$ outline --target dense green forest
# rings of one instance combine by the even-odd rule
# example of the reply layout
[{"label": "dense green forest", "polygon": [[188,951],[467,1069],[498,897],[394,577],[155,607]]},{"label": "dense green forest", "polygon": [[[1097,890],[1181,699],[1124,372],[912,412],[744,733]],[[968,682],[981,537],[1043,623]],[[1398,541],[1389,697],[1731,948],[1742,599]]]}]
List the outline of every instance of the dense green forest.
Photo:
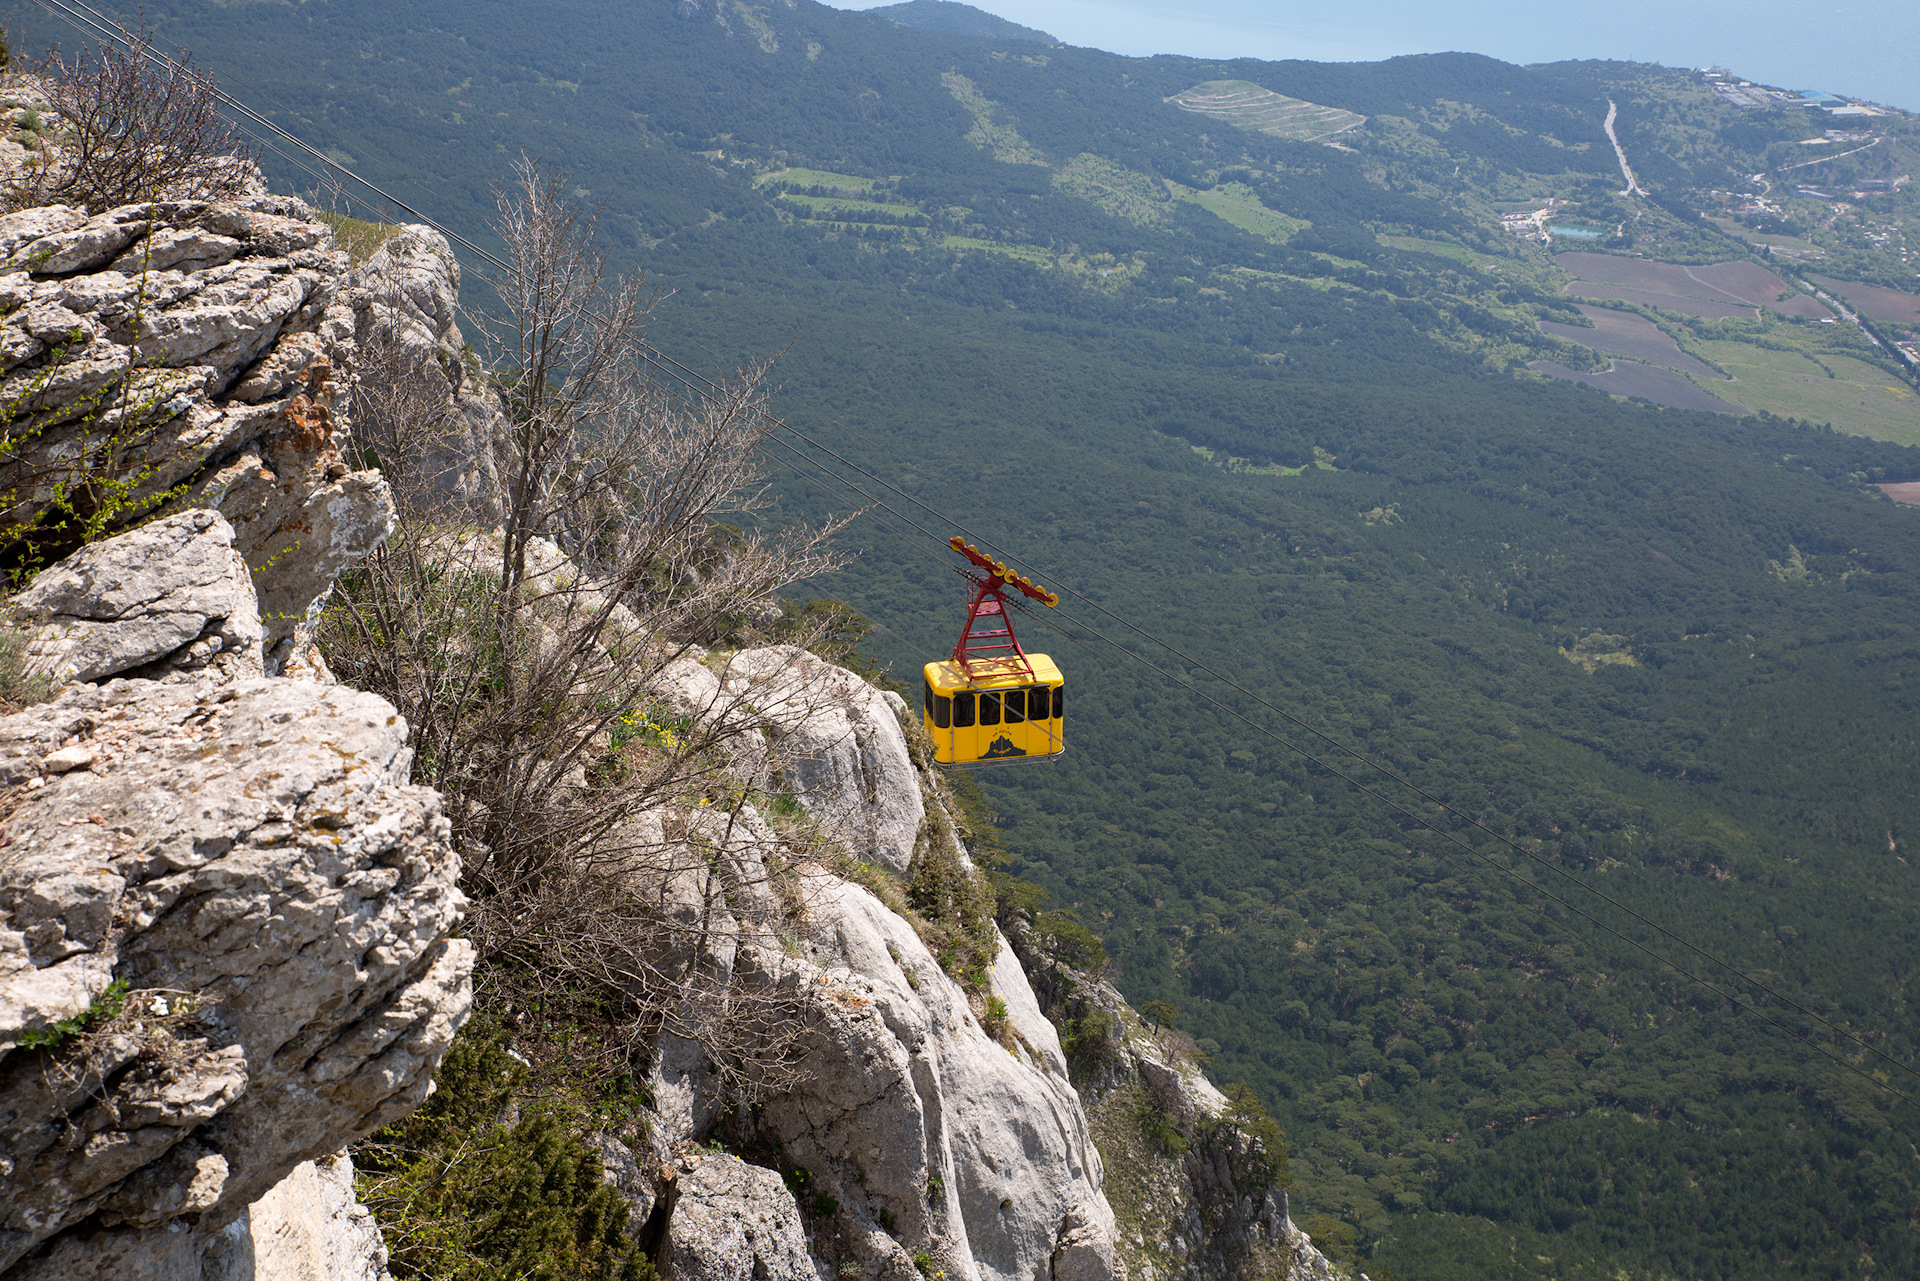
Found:
[{"label": "dense green forest", "polygon": [[[567,166],[623,265],[645,267],[664,290],[653,333],[666,352],[716,376],[749,355],[779,351],[780,410],[792,425],[1012,553],[1035,578],[1093,599],[1613,896],[1910,1062],[1920,1029],[1908,992],[1920,906],[1915,710],[1920,700],[1920,513],[1891,505],[1870,482],[1920,478],[1920,455],[1804,422],[1666,411],[1526,374],[1525,360],[1570,356],[1535,320],[1577,324],[1549,255],[1500,231],[1502,207],[1551,190],[1599,222],[1620,181],[1600,123],[1611,95],[1653,203],[1636,210],[1639,243],[1680,262],[1740,257],[1698,193],[1769,165],[1804,122],[1727,108],[1676,71],[1593,62],[1527,70],[1462,53],[1355,65],[1145,59],[903,27],[868,14],[708,0],[592,4],[335,0],[215,6],[167,0],[144,7],[162,42],[190,46],[238,94],[423,212],[478,238],[507,161],[522,148]],[[1171,1001],[1221,1080],[1252,1083],[1294,1148],[1294,1212],[1346,1219],[1377,1277],[1452,1278],[1780,1278],[1920,1275],[1920,1112],[1441,842],[1261,731],[1171,686],[1190,678],[1275,735],[1303,740],[1277,717],[1074,600],[1019,622],[1069,673],[1069,752],[1064,762],[983,776],[1013,867],[1101,932],[1129,997]],[[904,686],[954,639],[960,598],[950,554],[882,510],[857,525],[858,565],[812,590],[849,601],[881,626],[875,650]],[[1255,132],[1166,102],[1194,85],[1232,79],[1369,118],[1338,147]],[[780,448],[770,458],[784,512],[802,516],[869,503]],[[1835,225],[1829,248],[1894,284],[1899,256]],[[1638,939],[1646,929],[1532,864],[1526,874]],[[1806,340],[1902,376],[1847,325]],[[16,47],[65,34],[25,6],[13,14]],[[265,151],[276,184],[316,192],[314,176]]]}]

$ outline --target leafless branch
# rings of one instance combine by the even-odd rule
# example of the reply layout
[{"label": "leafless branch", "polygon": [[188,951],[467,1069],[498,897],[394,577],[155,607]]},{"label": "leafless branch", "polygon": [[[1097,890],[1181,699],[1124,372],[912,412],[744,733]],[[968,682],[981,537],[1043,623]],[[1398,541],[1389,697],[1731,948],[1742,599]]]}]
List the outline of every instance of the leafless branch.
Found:
[{"label": "leafless branch", "polygon": [[225,199],[243,191],[254,168],[239,129],[221,114],[217,84],[182,50],[165,63],[154,60],[150,33],[115,24],[125,48],[110,41],[70,59],[56,52],[48,67],[48,96],[61,122],[44,162],[16,175],[7,199],[15,209],[38,203],[75,202],[93,213],[148,199]]}]

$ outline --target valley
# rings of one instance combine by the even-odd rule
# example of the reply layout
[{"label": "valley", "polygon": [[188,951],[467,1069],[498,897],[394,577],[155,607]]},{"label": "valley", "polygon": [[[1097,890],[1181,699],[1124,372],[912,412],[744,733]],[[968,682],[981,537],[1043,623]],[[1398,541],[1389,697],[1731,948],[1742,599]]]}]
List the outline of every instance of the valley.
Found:
[{"label": "valley", "polygon": [[[621,265],[650,273],[655,345],[710,376],[776,352],[777,409],[797,430],[993,543],[1039,583],[1071,589],[1181,649],[1188,663],[1078,604],[1021,618],[1022,637],[1066,670],[1073,727],[1063,761],[986,774],[977,850],[1099,934],[1129,999],[1166,1001],[1218,1081],[1248,1083],[1289,1136],[1295,1213],[1379,1281],[1830,1277],[1920,1274],[1912,1106],[1585,925],[1533,886],[1489,869],[1286,746],[1298,733],[1198,669],[1208,665],[1663,926],[1687,935],[1905,1060],[1920,1046],[1911,942],[1920,914],[1915,716],[1920,710],[1920,515],[1881,488],[1920,481],[1920,399],[1897,347],[1915,324],[1915,120],[1733,103],[1700,73],[1613,62],[1521,68],[1462,53],[1347,65],[1118,57],[1001,30],[932,30],[815,5],[649,0],[625,6],[400,0],[211,7],[165,0],[144,9],[163,42],[192,47],[235,93],[454,230],[482,238],[493,184],[522,149],[566,166]],[[960,602],[948,552],[872,502],[875,485],[796,437],[768,458],[780,518],[871,509],[847,534],[860,560],[794,597],[833,596],[875,622],[869,654],[912,699],[920,664],[952,647]],[[364,217],[405,217],[267,150],[274,185]],[[1180,690],[1189,680],[1232,702],[1275,738]],[[1609,104],[1639,192],[1627,195],[1605,124]],[[1857,328],[1796,283],[1803,274],[1874,327]],[[1654,937],[1599,899],[1578,899],[1622,931]],[[18,5],[14,33],[59,34]]]}]

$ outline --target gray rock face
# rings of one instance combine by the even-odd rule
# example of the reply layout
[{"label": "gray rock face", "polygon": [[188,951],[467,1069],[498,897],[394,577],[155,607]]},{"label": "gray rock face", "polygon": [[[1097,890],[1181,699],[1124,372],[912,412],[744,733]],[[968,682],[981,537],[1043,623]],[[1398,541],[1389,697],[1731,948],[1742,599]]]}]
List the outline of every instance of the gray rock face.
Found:
[{"label": "gray rock face", "polygon": [[[70,686],[56,701],[0,719],[0,755],[24,786],[4,828],[9,842],[0,871],[0,1271],[12,1279],[187,1275],[209,1238],[305,1160],[329,1153],[416,1107],[469,1004],[470,945],[446,937],[463,908],[437,793],[407,785],[406,727],[378,697],[314,683],[180,674],[164,679]],[[26,1048],[22,1039],[86,1012],[118,977],[132,988],[124,1011],[52,1050]],[[65,751],[86,764],[48,768]]]},{"label": "gray rock face", "polygon": [[830,1281],[831,1273],[813,1260],[794,1200],[776,1172],[723,1153],[691,1156],[683,1161],[684,1170],[674,1182],[674,1205],[660,1256],[660,1273],[665,1281]]},{"label": "gray rock face", "polygon": [[[1056,1037],[1005,940],[985,990],[970,994],[949,978],[913,926],[868,890],[816,865],[803,864],[785,894],[804,905],[796,921],[767,894],[782,839],[748,808],[735,819],[725,867],[692,866],[666,895],[686,908],[676,925],[690,936],[703,924],[707,951],[750,990],[778,994],[784,1025],[797,1030],[787,1074],[756,1104],[761,1132],[778,1146],[783,1166],[807,1170],[811,1231],[796,1243],[774,1233],[783,1262],[760,1259],[768,1275],[808,1276],[822,1262],[837,1274],[914,1281],[926,1265],[956,1281],[1108,1281],[1124,1274],[1115,1256],[1113,1215],[1100,1191],[1101,1165]],[[795,650],[773,647],[732,655],[719,679],[695,664],[662,673],[665,691],[695,714],[729,700],[749,703],[772,729],[772,778],[801,798],[817,827],[867,861],[908,871],[918,842],[953,839],[920,830],[939,786],[915,770],[896,710],[883,695],[849,673]],[[663,1039],[652,1085],[660,1159],[668,1163],[709,1132],[726,1109],[698,1044],[671,1037]],[[639,1218],[667,1195],[674,1276],[747,1276],[735,1236],[706,1219],[681,1220],[690,1196],[684,1177],[674,1193],[657,1182],[644,1197],[627,1192]],[[778,1178],[761,1171],[767,1195],[794,1207]],[[660,831],[686,827],[685,817],[662,813]],[[625,1190],[635,1176],[623,1164],[614,1181]]]},{"label": "gray rock face", "polygon": [[857,676],[791,646],[776,646],[743,651],[733,657],[720,683],[730,692],[754,687],[756,704],[773,731],[773,754],[782,782],[814,817],[860,857],[902,874],[908,870],[925,811],[920,785],[897,713],[882,693]]},{"label": "gray rock face", "polygon": [[15,621],[34,629],[28,655],[29,670],[66,680],[93,681],[157,664],[178,669],[202,668],[222,655],[236,672],[260,676],[262,630],[255,594],[246,563],[233,549],[233,529],[218,513],[201,508],[161,520],[129,534],[91,545],[44,572],[10,602]]},{"label": "gray rock face", "polygon": [[799,989],[811,996],[813,1024],[799,1082],[766,1114],[792,1158],[813,1170],[841,1200],[895,1226],[893,1240],[933,1254],[950,1276],[995,1281],[1047,1281],[1063,1262],[1074,1276],[1105,1279],[1123,1275],[1115,1263],[1112,1214],[1101,1191],[1102,1165],[1068,1075],[1056,1033],[1039,1015],[1013,952],[1003,947],[990,988],[1008,1007],[1006,1044],[988,1034],[968,996],[945,974],[910,925],[862,888],[825,877],[809,889],[816,975]]},{"label": "gray rock face", "polygon": [[179,1281],[392,1281],[386,1266],[388,1253],[371,1212],[356,1200],[352,1159],[344,1152],[316,1161],[302,1163],[217,1235],[199,1259],[197,1272],[190,1272]]},{"label": "gray rock face", "polygon": [[504,517],[498,461],[505,447],[506,422],[496,397],[477,371],[470,377],[462,335],[456,324],[461,269],[443,235],[428,226],[405,225],[345,280],[359,353],[362,388],[355,410],[362,431],[407,472],[413,499],[447,517],[485,530],[495,528]]},{"label": "gray rock face", "polygon": [[[258,595],[268,671],[277,671],[302,647],[315,612],[342,568],[375,547],[393,528],[392,496],[377,472],[353,472],[340,458],[338,432],[346,422],[346,386],[337,374],[351,362],[354,316],[339,295],[346,257],[331,250],[331,232],[298,200],[261,195],[228,202],[165,201],[123,207],[91,218],[67,209],[33,209],[0,220],[0,400],[22,445],[0,460],[0,538],[56,518],[61,493],[80,473],[109,477],[117,520],[132,523],[160,511],[211,508],[227,519]],[[98,472],[108,453],[120,459],[116,468]]]}]

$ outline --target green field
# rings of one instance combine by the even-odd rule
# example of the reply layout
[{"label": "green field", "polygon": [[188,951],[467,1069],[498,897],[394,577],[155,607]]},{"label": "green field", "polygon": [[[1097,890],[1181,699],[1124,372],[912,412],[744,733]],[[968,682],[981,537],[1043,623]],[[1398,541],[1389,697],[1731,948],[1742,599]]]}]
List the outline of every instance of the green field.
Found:
[{"label": "green field", "polygon": [[1175,199],[1195,204],[1239,228],[1277,243],[1284,243],[1299,231],[1311,225],[1307,220],[1287,216],[1267,208],[1250,186],[1239,182],[1228,182],[1208,191],[1201,191],[1167,180],[1167,187]]},{"label": "green field", "polygon": [[1179,108],[1220,119],[1238,127],[1296,141],[1321,141],[1363,125],[1368,117],[1339,108],[1325,106],[1283,95],[1241,79],[1203,82],[1167,99]]},{"label": "green field", "polygon": [[1004,255],[1041,265],[1053,265],[1053,256],[1045,250],[1034,247],[971,237],[948,235],[941,241],[941,247],[953,251],[982,251]]},{"label": "green field", "polygon": [[899,215],[917,214],[917,206],[839,197],[825,197],[783,192],[777,198],[784,204],[798,206],[808,211],[810,217],[830,217],[834,215],[855,212],[869,212]]},{"label": "green field", "polygon": [[1462,245],[1416,237],[1381,234],[1377,237],[1381,243],[1395,248],[1444,257],[1481,270],[1489,270],[1508,265],[1508,261],[1476,252]]},{"label": "green field", "polygon": [[774,185],[784,188],[795,187],[817,187],[850,190],[871,191],[876,183],[874,179],[822,170],[803,168],[786,168],[761,175],[754,180],[755,187]]},{"label": "green field", "polygon": [[1818,361],[1804,354],[1721,340],[1699,343],[1701,354],[1733,376],[1733,383],[1701,383],[1714,394],[1752,410],[1827,423],[1844,432],[1907,445],[1920,444],[1920,398],[1891,374],[1845,356],[1825,354]]}]

